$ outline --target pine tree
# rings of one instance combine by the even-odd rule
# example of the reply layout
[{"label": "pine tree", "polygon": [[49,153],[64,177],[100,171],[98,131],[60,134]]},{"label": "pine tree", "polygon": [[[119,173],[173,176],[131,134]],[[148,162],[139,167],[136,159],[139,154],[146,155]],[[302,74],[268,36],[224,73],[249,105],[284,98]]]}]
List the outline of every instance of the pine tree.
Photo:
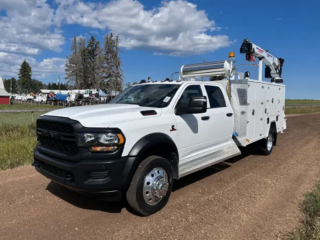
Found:
[{"label": "pine tree", "polygon": [[5,90],[9,93],[10,92],[11,94],[10,87],[10,79],[3,79],[3,82]]},{"label": "pine tree", "polygon": [[11,78],[10,80],[11,84],[11,87],[12,93],[18,93],[18,84],[16,79],[15,78]]},{"label": "pine tree", "polygon": [[114,39],[112,32],[105,37],[104,48],[104,68],[105,78],[106,82],[105,82],[103,87],[102,88],[103,91],[110,94],[114,91],[121,91],[123,82],[123,72],[121,68],[122,64],[122,63],[119,56],[119,51],[121,51],[119,47],[119,38],[117,35]]},{"label": "pine tree", "polygon": [[78,43],[84,41],[80,38],[78,41],[75,35],[72,42],[71,51],[71,55],[67,57],[67,62],[65,68],[65,80],[66,78],[68,82],[76,86],[77,87],[79,87],[81,80],[79,75],[81,64],[81,55],[79,49]]},{"label": "pine tree", "polygon": [[101,88],[103,85],[105,79],[104,70],[104,61],[103,50],[100,46],[100,44],[98,41],[97,48],[97,55],[95,59],[95,82],[93,86],[93,88],[97,89],[101,89]]},{"label": "pine tree", "polygon": [[96,41],[95,37],[91,35],[91,37],[88,43],[87,48],[87,60],[89,76],[87,88],[92,88],[92,86],[94,86],[96,82],[96,59],[98,55],[97,50],[99,44],[100,43]]},{"label": "pine tree", "polygon": [[108,34],[104,39],[104,45],[102,49],[100,46],[100,42],[96,40],[94,36],[91,37],[86,46],[86,40],[80,37],[78,38],[74,37],[72,44],[70,56],[67,57],[67,63],[65,67],[65,78],[72,88],[84,88],[86,89],[91,88],[100,89],[107,93],[107,92],[111,93],[113,91],[121,91],[123,79],[122,63],[119,56],[120,49],[119,48],[119,36],[114,37],[112,34]]},{"label": "pine tree", "polygon": [[80,77],[79,88],[81,88],[85,89],[88,87],[89,83],[89,75],[90,77],[89,71],[90,69],[88,64],[89,60],[89,55],[88,50],[87,48],[83,48],[81,51],[81,64]]},{"label": "pine tree", "polygon": [[44,83],[42,83],[42,89],[48,89],[48,85]]},{"label": "pine tree", "polygon": [[32,71],[30,66],[25,59],[21,65],[19,73],[19,82],[21,90],[25,93],[25,92],[29,92],[32,90],[31,87],[31,79]]},{"label": "pine tree", "polygon": [[88,79],[89,75],[88,68],[88,53],[87,51],[85,39],[84,39],[80,37],[78,40],[77,49],[79,50],[77,50],[79,54],[79,60],[77,63],[77,68],[79,76],[79,80],[77,85],[75,86],[77,89],[82,88],[86,88],[86,87],[88,84]]},{"label": "pine tree", "polygon": [[56,83],[52,83],[51,86],[52,90],[58,90],[58,85]]},{"label": "pine tree", "polygon": [[31,92],[35,93],[39,93],[41,89],[44,89],[43,84],[42,82],[35,79],[32,79],[31,84]]},{"label": "pine tree", "polygon": [[49,82],[48,87],[49,90],[52,90],[52,87],[51,82]]},{"label": "pine tree", "polygon": [[102,69],[103,65],[103,52],[100,46],[100,42],[96,40],[94,36],[91,36],[87,46],[87,54],[88,59],[87,60],[89,75],[89,79],[88,83],[87,88],[91,88],[100,89],[101,82],[103,82],[104,78]]}]

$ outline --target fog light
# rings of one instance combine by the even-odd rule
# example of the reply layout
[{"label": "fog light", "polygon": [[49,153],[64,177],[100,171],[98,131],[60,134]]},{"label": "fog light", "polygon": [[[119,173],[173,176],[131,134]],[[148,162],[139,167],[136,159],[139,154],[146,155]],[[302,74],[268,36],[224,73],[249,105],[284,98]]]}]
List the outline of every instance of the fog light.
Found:
[{"label": "fog light", "polygon": [[117,150],[118,148],[118,146],[95,146],[91,147],[91,150],[95,152],[112,152]]}]

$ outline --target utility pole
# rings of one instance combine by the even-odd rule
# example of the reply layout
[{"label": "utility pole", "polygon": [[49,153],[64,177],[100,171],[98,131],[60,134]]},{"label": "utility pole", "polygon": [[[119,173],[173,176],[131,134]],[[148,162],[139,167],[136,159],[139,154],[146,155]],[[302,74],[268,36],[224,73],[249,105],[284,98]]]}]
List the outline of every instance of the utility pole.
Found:
[{"label": "utility pole", "polygon": [[[205,61],[207,60],[203,59],[203,63],[205,63]],[[202,80],[203,82],[203,78],[202,76]]]},{"label": "utility pole", "polygon": [[59,93],[60,91],[60,75],[58,75],[58,79],[57,80],[59,88]]},{"label": "utility pole", "polygon": [[12,95],[12,77],[11,79],[10,87],[11,93]]}]

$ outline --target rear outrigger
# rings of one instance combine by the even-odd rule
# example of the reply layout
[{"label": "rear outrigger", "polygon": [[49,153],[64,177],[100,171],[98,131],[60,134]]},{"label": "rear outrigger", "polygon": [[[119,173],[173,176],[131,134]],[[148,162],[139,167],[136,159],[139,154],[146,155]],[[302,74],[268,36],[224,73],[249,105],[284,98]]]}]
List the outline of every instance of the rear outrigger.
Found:
[{"label": "rear outrigger", "polygon": [[[169,81],[138,84],[124,91],[107,104],[103,105],[67,108],[52,111],[41,116],[37,121],[37,146],[34,151],[34,165],[37,171],[52,180],[72,190],[88,194],[98,194],[109,200],[119,200],[125,196],[132,209],[138,213],[145,216],[153,214],[163,208],[169,200],[174,181],[201,169],[241,154],[240,148],[255,143],[263,155],[270,155],[277,142],[278,133],[282,133],[286,128],[284,109],[285,99],[285,86],[281,77],[283,60],[276,58],[250,42],[246,39],[241,47],[241,53],[245,53],[249,61],[256,57],[263,61],[270,70],[271,82],[262,82],[262,62],[259,73],[259,80],[250,79],[248,71],[243,78],[236,70],[231,54],[229,60],[196,64],[184,65],[181,69],[178,81]],[[199,77],[209,77],[212,81],[195,81]]]}]

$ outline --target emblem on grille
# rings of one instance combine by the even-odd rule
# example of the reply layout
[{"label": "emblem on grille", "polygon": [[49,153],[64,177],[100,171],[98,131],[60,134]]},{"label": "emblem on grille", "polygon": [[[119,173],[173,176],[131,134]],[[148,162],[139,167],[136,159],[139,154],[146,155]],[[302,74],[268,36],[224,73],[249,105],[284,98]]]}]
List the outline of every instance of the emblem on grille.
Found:
[{"label": "emblem on grille", "polygon": [[60,134],[57,132],[55,132],[42,130],[38,132],[39,134],[44,136],[53,138],[60,139]]}]

